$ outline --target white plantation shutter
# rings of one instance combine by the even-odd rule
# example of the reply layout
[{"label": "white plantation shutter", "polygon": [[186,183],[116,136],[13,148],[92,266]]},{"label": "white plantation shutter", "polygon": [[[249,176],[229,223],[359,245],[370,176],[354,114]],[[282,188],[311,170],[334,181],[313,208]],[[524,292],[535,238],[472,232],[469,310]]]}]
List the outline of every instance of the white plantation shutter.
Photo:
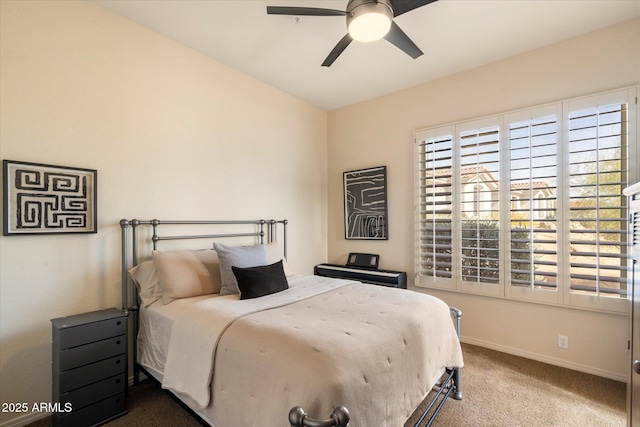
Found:
[{"label": "white plantation shutter", "polygon": [[418,141],[419,195],[419,231],[420,235],[419,250],[419,274],[432,282],[436,277],[447,278],[452,278],[452,188],[453,134],[435,136],[427,137]]},{"label": "white plantation shutter", "polygon": [[416,285],[505,298],[616,312],[626,312],[628,261],[628,211],[622,189],[640,179],[640,151],[637,146],[637,88],[630,88],[530,108],[416,132]]},{"label": "white plantation shutter", "polygon": [[626,297],[627,269],[627,206],[622,191],[628,184],[628,106],[625,102],[595,107],[570,112],[568,116],[569,196],[570,288],[573,293],[615,298]]},{"label": "white plantation shutter", "polygon": [[558,175],[558,167],[557,163],[559,130],[558,118],[555,114],[546,117],[533,118],[509,124],[510,184],[510,286],[533,289],[557,290],[558,225],[557,221]]},{"label": "white plantation shutter", "polygon": [[491,283],[498,283],[500,279],[499,198],[499,153],[500,133],[498,125],[484,128],[465,130],[459,133],[460,164],[461,240],[461,277],[463,281]]}]

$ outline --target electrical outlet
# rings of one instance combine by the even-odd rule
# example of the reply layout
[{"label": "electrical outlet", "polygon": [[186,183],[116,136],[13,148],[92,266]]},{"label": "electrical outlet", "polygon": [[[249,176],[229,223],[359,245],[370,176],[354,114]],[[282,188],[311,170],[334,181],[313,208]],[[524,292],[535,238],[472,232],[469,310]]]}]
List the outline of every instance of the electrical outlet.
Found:
[{"label": "electrical outlet", "polygon": [[558,335],[558,347],[566,349],[568,349],[569,343],[569,341],[568,336],[560,335]]}]

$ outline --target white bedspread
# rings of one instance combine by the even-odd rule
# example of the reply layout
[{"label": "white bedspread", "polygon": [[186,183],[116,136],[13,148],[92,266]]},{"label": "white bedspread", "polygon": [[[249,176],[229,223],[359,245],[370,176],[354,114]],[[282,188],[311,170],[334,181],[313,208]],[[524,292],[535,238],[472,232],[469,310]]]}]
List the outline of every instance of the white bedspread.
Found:
[{"label": "white bedspread", "polygon": [[256,426],[288,426],[287,415],[290,408],[299,404],[314,418],[326,418],[335,406],[344,405],[351,411],[352,427],[401,427],[436,381],[445,367],[463,366],[462,354],[447,305],[437,298],[411,291],[314,276],[307,276],[291,282],[289,290],[253,300],[240,301],[237,296],[220,297],[199,301],[190,306],[185,314],[174,322],[164,373],[163,387],[170,389],[189,404],[199,409],[219,427]]},{"label": "white bedspread", "polygon": [[354,281],[321,279],[322,286],[318,286],[317,280],[309,280],[312,276],[295,281],[290,288],[284,292],[248,300],[240,300],[237,294],[195,302],[181,318],[174,323],[164,371],[162,387],[190,397],[198,404],[201,409],[207,406],[210,400],[210,385],[214,369],[216,349],[222,334],[233,322],[246,315],[290,304],[341,287]]}]

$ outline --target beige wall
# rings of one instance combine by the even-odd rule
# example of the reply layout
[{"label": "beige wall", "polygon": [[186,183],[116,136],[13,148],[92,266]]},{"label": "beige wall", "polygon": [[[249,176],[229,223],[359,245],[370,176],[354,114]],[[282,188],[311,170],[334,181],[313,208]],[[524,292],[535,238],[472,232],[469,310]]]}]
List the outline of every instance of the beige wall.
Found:
[{"label": "beige wall", "polygon": [[[290,264],[296,272],[310,273],[314,264],[328,260],[343,263],[349,251],[381,253],[382,267],[413,272],[413,131],[421,128],[638,83],[640,79],[640,22],[631,22],[392,95],[327,113],[83,1],[0,1],[0,158],[98,169],[99,232],[95,235],[19,236],[0,237],[0,402],[49,402],[51,397],[50,318],[120,305],[118,219],[125,217],[173,219],[283,217],[290,219]],[[617,378],[626,375],[626,317],[440,292],[439,296],[464,310],[463,337],[468,341]],[[388,167],[391,238],[385,242],[344,241],[343,232],[342,171],[381,165]],[[1,413],[0,426],[19,425],[38,416]],[[559,351],[555,341],[558,333],[570,336],[570,350]],[[542,328],[531,328],[534,320],[541,322]]]},{"label": "beige wall", "polygon": [[[368,252],[381,254],[381,268],[407,271],[412,277],[414,268],[414,221],[413,146],[414,130],[488,115],[640,83],[640,21],[635,20],[554,45],[372,100],[329,112],[329,182],[329,262],[344,263],[349,252]],[[436,291],[432,293],[464,311],[462,334],[465,341],[622,380],[627,376],[627,317]],[[381,165],[387,165],[389,217],[389,241],[371,241],[344,240],[342,172]],[[557,348],[557,334],[568,335],[570,342],[568,351]]]},{"label": "beige wall", "polygon": [[[326,153],[327,113],[87,2],[73,1],[0,1],[1,30],[0,85],[0,158],[5,159],[98,169],[98,233],[94,235],[0,236],[0,402],[51,402],[51,318],[120,305],[119,219],[123,218],[170,219],[289,218],[289,263],[295,272],[312,273],[312,266],[326,260]],[[16,425],[38,416],[0,413],[0,425]]]}]

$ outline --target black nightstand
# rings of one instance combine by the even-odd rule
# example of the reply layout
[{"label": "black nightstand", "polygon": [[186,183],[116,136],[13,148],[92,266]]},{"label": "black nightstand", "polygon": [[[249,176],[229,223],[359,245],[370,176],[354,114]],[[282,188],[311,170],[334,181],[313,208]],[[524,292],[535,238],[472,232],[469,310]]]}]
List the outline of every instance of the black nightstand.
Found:
[{"label": "black nightstand", "polygon": [[125,398],[127,381],[126,333],[127,329],[126,315],[120,310],[112,308],[51,320],[53,341],[52,348],[53,402],[58,403],[60,412],[53,413],[52,426],[72,426],[77,427],[97,425],[126,414]]}]

